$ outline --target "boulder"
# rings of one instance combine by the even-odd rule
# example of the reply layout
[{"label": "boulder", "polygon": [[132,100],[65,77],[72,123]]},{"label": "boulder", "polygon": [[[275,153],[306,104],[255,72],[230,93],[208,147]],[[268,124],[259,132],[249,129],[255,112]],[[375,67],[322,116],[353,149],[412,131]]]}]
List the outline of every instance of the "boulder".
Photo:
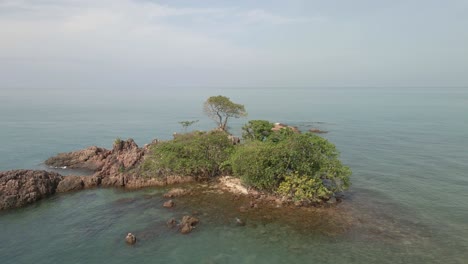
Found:
[{"label": "boulder", "polygon": [[125,239],[126,243],[127,243],[131,245],[135,244],[137,240],[135,236],[136,235],[131,234],[133,233],[128,233]]},{"label": "boulder", "polygon": [[0,172],[0,210],[20,207],[29,204],[38,200],[49,196],[55,193],[58,185],[63,178],[60,174],[41,170],[14,170],[8,171]]},{"label": "boulder", "polygon": [[181,226],[180,232],[183,234],[187,234],[191,232],[193,228],[193,227],[187,224],[185,224]]},{"label": "boulder", "polygon": [[173,218],[169,219],[166,223],[166,225],[170,228],[175,228],[173,227],[177,226],[177,222],[175,218]]},{"label": "boulder", "polygon": [[183,234],[187,234],[191,232],[199,222],[199,219],[195,217],[191,216],[183,216],[180,226],[180,232]]}]

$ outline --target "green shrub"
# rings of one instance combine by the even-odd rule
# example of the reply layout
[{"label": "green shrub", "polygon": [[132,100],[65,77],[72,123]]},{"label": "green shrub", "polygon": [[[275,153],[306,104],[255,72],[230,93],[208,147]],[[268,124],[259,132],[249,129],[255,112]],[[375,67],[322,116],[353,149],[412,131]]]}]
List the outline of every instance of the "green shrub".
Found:
[{"label": "green shrub", "polygon": [[[231,157],[229,162],[235,175],[239,177],[247,184],[263,190],[276,191],[280,185],[287,177],[293,173],[311,179],[310,181],[302,181],[290,178],[288,181],[296,184],[301,183],[305,184],[304,189],[309,185],[321,184],[331,193],[346,189],[349,185],[349,177],[351,173],[348,167],[342,165],[338,158],[339,154],[334,145],[325,139],[311,133],[299,134],[285,130],[274,133],[264,142],[249,142],[236,148],[236,152]],[[313,197],[317,196],[321,197],[321,193],[310,196]],[[283,189],[286,188],[284,184]]]},{"label": "green shrub", "polygon": [[272,129],[274,126],[274,124],[268,121],[264,120],[252,120],[242,127],[243,132],[242,137],[246,140],[254,140],[263,141],[267,139],[273,132]]},{"label": "green shrub", "polygon": [[274,190],[285,171],[284,166],[284,157],[282,157],[283,152],[276,146],[272,144],[268,144],[256,141],[252,141],[243,145],[238,146],[235,152],[231,157],[229,163],[235,176],[240,177],[242,181],[248,185],[264,190]]},{"label": "green shrub", "polygon": [[324,185],[322,180],[318,178],[314,178],[300,175],[296,173],[292,173],[289,175],[285,176],[284,180],[280,184],[278,188],[277,192],[282,195],[293,198],[295,200],[307,200],[315,202],[325,199],[328,199],[332,192],[328,189]]},{"label": "green shrub", "polygon": [[176,136],[173,140],[159,143],[155,145],[151,148],[150,153],[146,158],[141,167],[141,173],[148,175],[185,175],[207,177],[214,177],[224,173],[222,165],[229,157],[233,149],[233,146],[226,133],[218,131],[211,132],[195,132],[187,134],[181,134]]}]

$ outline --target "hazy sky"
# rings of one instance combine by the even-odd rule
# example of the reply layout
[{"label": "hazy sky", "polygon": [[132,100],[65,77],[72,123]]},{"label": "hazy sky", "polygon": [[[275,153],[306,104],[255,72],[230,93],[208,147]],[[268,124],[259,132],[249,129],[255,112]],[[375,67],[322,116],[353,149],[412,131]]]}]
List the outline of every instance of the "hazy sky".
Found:
[{"label": "hazy sky", "polygon": [[255,1],[247,0],[225,1],[219,0],[189,1],[169,0],[165,1],[135,0],[0,0],[0,87],[105,87],[232,86],[415,86],[468,86],[468,0],[381,0],[311,0]]}]

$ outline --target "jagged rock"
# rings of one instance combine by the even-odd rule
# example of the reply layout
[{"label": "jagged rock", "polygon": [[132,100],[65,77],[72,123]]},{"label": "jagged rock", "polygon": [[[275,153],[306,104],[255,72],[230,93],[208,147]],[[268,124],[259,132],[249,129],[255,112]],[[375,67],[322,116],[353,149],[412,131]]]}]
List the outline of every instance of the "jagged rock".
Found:
[{"label": "jagged rock", "polygon": [[58,185],[63,178],[60,174],[52,172],[32,170],[15,170],[9,171],[0,172],[0,210],[19,207],[29,204],[38,200],[49,196],[55,193]]},{"label": "jagged rock", "polygon": [[163,203],[163,207],[167,208],[171,208],[175,206],[175,204],[173,200],[169,200]]},{"label": "jagged rock", "polygon": [[135,244],[137,240],[135,236],[136,235],[131,234],[133,233],[128,233],[125,239],[126,243],[127,243],[131,245]]},{"label": "jagged rock", "polygon": [[[108,150],[103,148],[99,148],[95,146],[82,150],[66,153],[61,153],[54,157],[49,158],[45,163],[49,166],[56,167],[78,168],[91,170],[95,171],[94,178],[99,180],[94,180],[89,184],[101,184],[104,186],[125,186],[128,181],[138,177],[131,178],[123,176],[125,173],[139,163],[142,159],[145,153],[145,149],[139,148],[132,138],[125,141],[117,140],[114,144],[112,150]],[[80,188],[78,179],[70,180],[66,183],[71,185],[68,187],[74,189]],[[133,185],[142,185],[147,186],[141,181]],[[84,186],[87,182],[82,178]]]},{"label": "jagged rock", "polygon": [[107,157],[111,152],[107,149],[101,148],[94,146],[92,146],[85,149],[77,151],[65,153],[60,153],[57,155],[46,160],[45,164],[52,167],[62,167],[80,169],[88,169],[94,171],[100,170],[103,166],[104,162]]},{"label": "jagged rock", "polygon": [[[144,155],[145,151],[136,144],[133,139],[129,139],[125,141],[116,141],[113,146],[111,153],[107,156],[101,169],[98,175],[102,177],[103,179],[109,176],[121,174],[125,172],[139,163],[142,159]],[[121,184],[120,180],[117,184]],[[125,185],[125,182],[122,183]]]}]

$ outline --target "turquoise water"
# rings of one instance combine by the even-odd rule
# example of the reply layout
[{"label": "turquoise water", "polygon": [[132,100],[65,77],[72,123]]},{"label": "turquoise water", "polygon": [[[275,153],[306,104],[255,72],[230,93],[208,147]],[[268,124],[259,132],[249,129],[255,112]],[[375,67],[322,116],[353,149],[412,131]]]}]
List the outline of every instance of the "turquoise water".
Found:
[{"label": "turquoise water", "polygon": [[[58,152],[69,151],[92,145],[110,147],[116,137],[133,137],[140,146],[155,138],[169,139],[174,131],[182,131],[178,121],[200,119],[193,129],[208,129],[214,124],[202,114],[202,103],[208,96],[221,94],[229,96],[233,101],[245,104],[250,119],[264,119],[296,125],[304,130],[314,127],[330,131],[325,137],[335,143],[342,154],[342,160],[353,169],[352,187],[337,212],[327,219],[337,225],[324,222],[299,222],[266,221],[247,215],[247,225],[241,228],[218,218],[216,210],[200,207],[187,201],[173,210],[165,210],[161,207],[163,190],[153,188],[132,192],[118,190],[100,189],[56,196],[28,207],[0,213],[0,256],[3,263],[126,263],[130,262],[151,263],[468,263],[468,176],[468,88],[395,89],[388,88],[234,89],[175,89],[83,90],[77,91],[45,89],[14,90],[2,88],[0,93],[0,170],[20,168],[40,169],[44,160]],[[178,217],[193,210],[206,211],[201,217],[202,225],[188,236],[182,236],[164,226],[164,222],[171,217]],[[124,245],[123,238],[127,232],[135,232],[141,239],[134,248]],[[239,133],[240,127],[246,120],[233,120],[231,124],[233,133]]]}]

